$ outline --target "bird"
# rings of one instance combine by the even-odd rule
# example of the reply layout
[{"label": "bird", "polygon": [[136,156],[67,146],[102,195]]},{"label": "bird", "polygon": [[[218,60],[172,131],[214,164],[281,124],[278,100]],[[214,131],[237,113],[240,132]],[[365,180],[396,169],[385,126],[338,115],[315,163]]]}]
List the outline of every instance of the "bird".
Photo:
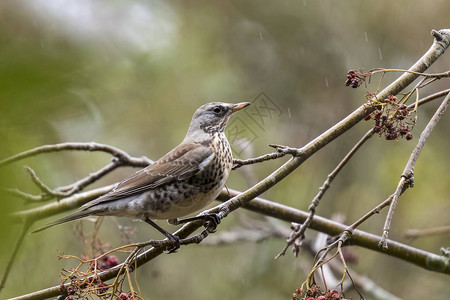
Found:
[{"label": "bird", "polygon": [[233,158],[230,145],[224,133],[226,125],[233,113],[237,112],[250,105],[250,102],[232,103],[212,102],[200,106],[194,113],[187,132],[182,142],[177,146],[152,164],[138,171],[131,176],[117,183],[111,191],[86,203],[74,212],[33,231],[35,233],[60,224],[90,216],[122,216],[140,219],[154,227],[173,243],[169,252],[175,252],[180,246],[180,238],[171,234],[152,221],[166,219],[173,224],[178,224],[198,219],[203,219],[215,228],[220,220],[213,214],[188,218],[181,220],[177,219],[186,216],[203,208],[216,199],[225,185],[233,165]]}]

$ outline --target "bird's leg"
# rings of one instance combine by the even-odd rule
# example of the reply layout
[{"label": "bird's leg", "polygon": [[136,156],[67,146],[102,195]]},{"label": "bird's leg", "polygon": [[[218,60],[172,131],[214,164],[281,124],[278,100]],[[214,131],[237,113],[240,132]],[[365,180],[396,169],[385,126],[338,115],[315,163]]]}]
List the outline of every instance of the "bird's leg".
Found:
[{"label": "bird's leg", "polygon": [[173,253],[177,251],[180,247],[180,238],[177,236],[171,234],[155,223],[146,216],[145,216],[141,219],[156,229],[169,239],[172,243],[173,245],[169,248],[168,249],[168,253]]},{"label": "bird's leg", "polygon": [[210,214],[206,214],[198,216],[182,219],[174,218],[176,219],[169,219],[168,222],[173,225],[178,225],[193,221],[199,220],[203,220],[205,228],[207,228],[209,232],[215,232],[216,229],[218,225],[221,221],[221,219],[218,214],[214,213],[208,213]]}]

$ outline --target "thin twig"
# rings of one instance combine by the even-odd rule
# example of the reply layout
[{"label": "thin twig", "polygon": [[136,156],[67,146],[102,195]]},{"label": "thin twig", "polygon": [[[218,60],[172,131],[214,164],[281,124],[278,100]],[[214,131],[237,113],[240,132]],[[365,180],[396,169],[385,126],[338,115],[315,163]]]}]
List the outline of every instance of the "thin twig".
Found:
[{"label": "thin twig", "polygon": [[17,189],[3,188],[1,188],[5,191],[10,194],[14,196],[22,199],[26,201],[27,202],[40,202],[51,199],[51,197],[50,196],[45,194],[43,195],[35,195],[27,193],[24,192]]},{"label": "thin twig", "polygon": [[58,202],[54,202],[43,205],[39,207],[29,209],[17,212],[11,214],[12,221],[27,221],[34,222],[41,219],[63,212],[76,208],[78,208],[82,205],[110,191],[115,185],[109,185],[96,189],[73,195],[62,200]]},{"label": "thin twig", "polygon": [[386,240],[387,240],[390,229],[390,225],[393,218],[393,217],[398,200],[400,196],[408,187],[413,186],[413,181],[414,183],[413,177],[406,178],[406,177],[401,176],[401,178],[398,184],[395,192],[388,198],[390,203],[390,205],[383,230],[382,239],[380,240],[379,247],[383,249],[387,249],[387,245]]},{"label": "thin twig", "polygon": [[14,248],[9,259],[0,284],[0,291],[4,288],[5,284],[10,272],[13,265],[18,252],[26,234],[31,224],[32,223],[26,222],[23,225],[22,229],[15,243]]},{"label": "thin twig", "polygon": [[108,153],[122,161],[132,166],[139,167],[144,167],[152,163],[152,161],[146,157],[136,158],[132,157],[122,150],[112,146],[98,143],[94,142],[86,143],[69,142],[71,143],[63,143],[51,145],[46,145],[34,148],[30,150],[22,152],[11,157],[4,159],[0,161],[0,167],[7,165],[20,160],[40,154],[45,153],[65,151],[96,151]]},{"label": "thin twig", "polygon": [[[328,175],[326,180],[320,188],[318,194],[314,198],[311,204],[308,209],[310,214],[306,221],[300,226],[299,226],[297,230],[293,231],[287,240],[287,244],[284,248],[276,257],[277,258],[284,255],[289,247],[295,242],[299,246],[306,230],[312,221],[315,214],[316,208],[319,205],[320,201],[325,193],[331,185],[332,182],[337,175],[343,168],[351,158],[362,146],[365,142],[373,136],[374,131],[371,129],[366,133],[341,161],[335,169]],[[299,251],[299,247],[294,247],[293,250],[296,257]]]},{"label": "thin twig", "polygon": [[[352,273],[351,274],[353,286],[361,288],[364,292],[364,294],[368,294],[366,299],[382,299],[399,300],[401,299],[385,290],[372,280],[371,279],[360,274],[354,270],[349,268],[348,274]],[[334,274],[341,274],[343,265],[339,261],[333,260],[335,261],[330,261],[327,265],[323,266],[328,275],[327,281],[330,282],[330,286],[338,286],[338,280]],[[326,245],[327,235],[323,233],[318,233],[313,244],[311,241],[304,243],[304,248],[308,254],[314,256],[320,248]],[[305,272],[309,272],[309,269],[305,268],[302,270]],[[349,290],[349,287],[346,287],[345,290]],[[326,268],[329,268],[329,271],[327,272]]]},{"label": "thin twig", "polygon": [[376,74],[379,73],[396,72],[400,72],[405,73],[405,72],[425,77],[426,78],[432,78],[439,79],[443,78],[450,77],[450,71],[443,72],[439,73],[425,73],[408,70],[400,69],[386,69],[382,68],[380,69],[376,69],[369,71],[370,75]]},{"label": "thin twig", "polygon": [[405,237],[410,239],[414,239],[425,236],[440,235],[450,234],[450,226],[442,226],[440,227],[436,227],[424,229],[412,229],[408,230],[405,234]]},{"label": "thin twig", "polygon": [[386,241],[388,237],[391,223],[395,210],[397,203],[398,197],[409,187],[414,187],[414,168],[417,160],[428,138],[436,125],[439,121],[442,116],[445,112],[450,104],[450,94],[447,95],[421,134],[418,141],[416,146],[412,152],[410,157],[401,176],[401,178],[395,193],[390,204],[389,210],[388,212],[383,230],[382,238],[379,244],[381,248],[386,249],[388,246]]},{"label": "thin twig", "polygon": [[[119,284],[126,277],[131,290],[132,286],[130,275],[135,269],[136,260],[138,255],[145,247],[150,246],[154,247],[154,249],[170,249],[173,245],[173,241],[166,239],[162,240],[150,240],[139,243],[134,243],[118,247],[101,254],[93,259],[83,259],[69,255],[62,256],[62,258],[73,258],[78,260],[79,264],[72,273],[77,275],[77,282],[79,282],[78,287],[82,289],[84,293],[88,293],[91,288],[94,278],[99,278],[102,283],[104,280],[98,272],[97,261],[113,253],[118,252],[122,253],[127,248],[134,248],[122,264],[120,265],[115,277],[114,281],[110,286],[114,288],[110,294],[113,296]],[[206,228],[202,232],[191,237],[180,239],[180,245],[187,245],[195,243],[200,243],[203,239],[207,237],[209,232],[212,232],[211,228]],[[80,267],[87,264],[88,266],[87,271],[83,272],[79,271]],[[69,282],[62,285],[67,289],[73,282]]]},{"label": "thin twig", "polygon": [[233,170],[237,169],[243,166],[252,164],[259,163],[266,161],[280,158],[286,155],[286,153],[276,152],[272,152],[274,153],[270,153],[254,158],[242,160],[243,159],[233,159]]},{"label": "thin twig", "polygon": [[82,190],[89,185],[95,182],[111,172],[117,168],[125,165],[125,163],[119,160],[114,160],[95,172],[91,173],[87,176],[67,186],[57,188],[52,191],[52,195],[58,198],[63,198],[68,197]]},{"label": "thin twig", "polygon": [[29,175],[32,180],[38,187],[43,193],[48,194],[52,194],[52,190],[43,183],[39,178],[33,169],[27,166],[24,167],[25,170]]},{"label": "thin twig", "polygon": [[345,229],[334,242],[327,246],[324,252],[317,261],[316,265],[324,261],[329,252],[335,248],[340,244],[345,244],[353,235],[357,227],[365,221],[375,214],[379,213],[381,209],[389,205],[392,201],[393,195],[390,195],[386,200],[379,204],[368,212],[363,216],[356,221]]},{"label": "thin twig", "polygon": [[[419,106],[428,102],[439,98],[445,96],[449,93],[450,93],[450,89],[446,89],[435,93],[431,95],[425,97],[419,100],[417,104]],[[415,105],[415,103],[412,104],[408,106],[409,109],[414,107]]]},{"label": "thin twig", "polygon": [[8,190],[12,193],[29,201],[42,201],[54,198],[59,199],[73,195],[111,172],[117,168],[123,166],[144,167],[154,162],[146,157],[136,158],[131,156],[122,150],[108,145],[91,142],[92,143],[62,143],[58,144],[41,146],[18,154],[0,161],[0,167],[4,166],[23,159],[45,153],[65,151],[98,151],[108,153],[115,157],[110,163],[93,173],[78,181],[67,186],[60,187],[52,190],[43,183],[32,169],[28,167],[25,169],[31,177],[33,181],[44,193],[40,195],[33,195],[15,190]]},{"label": "thin twig", "polygon": [[276,149],[278,151],[276,152],[270,153],[254,158],[242,160],[240,159],[233,159],[233,170],[237,169],[245,165],[256,164],[254,163],[259,163],[270,160],[277,159],[289,154],[295,157],[295,156],[299,156],[303,153],[301,153],[301,149],[280,145],[270,144],[269,146]]},{"label": "thin twig", "polygon": [[[354,223],[347,227],[345,231],[349,232],[351,235],[355,229],[373,215],[379,213],[381,209],[387,206],[391,203],[392,199],[392,195],[372,209],[363,216],[356,221]],[[346,239],[343,239],[342,242],[345,243]],[[348,239],[349,237],[346,238]]]}]

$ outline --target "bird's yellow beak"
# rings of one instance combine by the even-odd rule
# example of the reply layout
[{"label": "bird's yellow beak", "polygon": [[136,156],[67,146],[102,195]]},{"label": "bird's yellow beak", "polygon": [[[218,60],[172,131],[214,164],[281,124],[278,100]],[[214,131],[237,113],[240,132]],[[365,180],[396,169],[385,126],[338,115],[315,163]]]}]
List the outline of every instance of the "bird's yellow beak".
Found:
[{"label": "bird's yellow beak", "polygon": [[242,109],[250,105],[252,103],[248,102],[242,102],[240,103],[234,104],[232,108],[232,111],[233,113]]}]

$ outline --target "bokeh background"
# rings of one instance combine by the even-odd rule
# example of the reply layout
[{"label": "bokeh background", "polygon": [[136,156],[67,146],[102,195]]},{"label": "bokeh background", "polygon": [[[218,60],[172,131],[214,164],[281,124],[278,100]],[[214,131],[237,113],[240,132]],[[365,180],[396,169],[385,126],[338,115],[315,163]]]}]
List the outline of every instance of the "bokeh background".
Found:
[{"label": "bokeh background", "polygon": [[[113,145],[133,155],[156,159],[178,144],[183,138],[193,112],[201,104],[212,101],[255,101],[262,93],[281,110],[265,119],[264,126],[257,126],[244,112],[238,117],[253,130],[255,137],[241,155],[260,155],[271,151],[269,143],[302,146],[351,112],[365,100],[365,93],[377,91],[379,77],[357,89],[345,88],[344,83],[348,69],[409,68],[432,44],[431,29],[449,28],[450,2],[409,0],[393,1],[164,1],[6,0],[0,3],[0,159],[37,146],[71,141],[86,142],[93,141]],[[197,245],[183,248],[176,255],[163,255],[138,270],[139,283],[145,299],[288,299],[305,278],[305,266],[311,266],[311,256],[303,252],[298,259],[288,255],[276,261],[273,257],[284,247],[284,240],[273,239],[257,244],[251,242],[220,246]],[[417,138],[440,102],[436,101],[420,109],[413,141],[389,141],[376,137],[371,139],[346,167],[322,201],[317,214],[328,217],[341,212],[349,224],[392,193]],[[401,198],[393,223],[391,238],[434,253],[450,242],[449,235],[428,237],[412,241],[404,238],[407,229],[449,225],[450,164],[448,158],[450,122],[446,115],[431,136],[416,166],[416,186]],[[67,224],[26,238],[1,298],[6,298],[59,284],[60,269],[75,266],[75,261],[57,259],[58,252],[79,255],[88,247],[74,230],[74,224]],[[433,273],[384,255],[352,247],[359,260],[350,266],[389,291],[405,299],[445,299],[450,292],[448,276]],[[371,122],[363,122],[314,156],[281,183],[263,195],[269,199],[305,210],[328,174],[351,147],[371,126]],[[23,171],[24,164],[34,168],[42,180],[52,187],[69,184],[104,165],[111,158],[104,153],[73,153],[45,154],[0,169],[1,186],[38,193]],[[21,227],[8,221],[8,213],[34,206],[1,194],[1,272]],[[112,247],[125,243],[118,232],[118,224],[135,228],[134,242],[160,236],[145,224],[123,219],[106,218],[100,230],[100,239]],[[246,220],[257,219],[255,215],[239,212],[224,220],[216,234],[237,228]],[[285,160],[260,164],[250,170],[256,181],[262,179]],[[236,170],[229,179],[228,186],[235,189],[247,189],[252,178]],[[360,228],[380,235],[385,215],[385,210]],[[127,168],[109,175],[94,187],[115,182],[135,171]],[[447,71],[450,66],[450,53],[445,53],[429,72]],[[443,80],[421,91],[421,96],[448,87],[448,80]],[[385,86],[398,75],[388,75],[381,84]],[[89,236],[92,222],[84,222],[85,233]],[[308,238],[313,239],[316,233],[309,231]]]}]

